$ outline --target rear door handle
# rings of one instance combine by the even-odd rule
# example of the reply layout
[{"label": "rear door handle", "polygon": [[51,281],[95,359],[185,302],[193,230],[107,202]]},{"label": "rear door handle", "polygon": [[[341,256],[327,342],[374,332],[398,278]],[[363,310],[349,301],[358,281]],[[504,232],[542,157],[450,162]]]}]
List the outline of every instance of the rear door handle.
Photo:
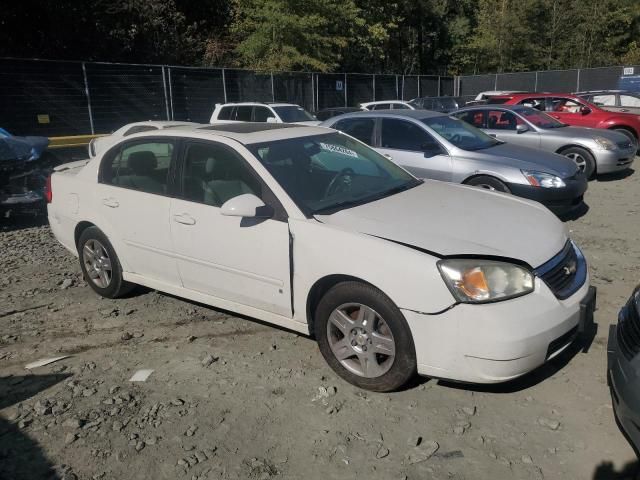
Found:
[{"label": "rear door handle", "polygon": [[110,197],[111,198],[104,198],[103,201],[103,205],[104,205],[111,208],[116,208],[119,206],[119,202],[115,199]]},{"label": "rear door handle", "polygon": [[189,215],[185,213],[181,214],[172,215],[175,222],[180,223],[186,225],[192,225],[196,224],[196,220],[192,217]]}]

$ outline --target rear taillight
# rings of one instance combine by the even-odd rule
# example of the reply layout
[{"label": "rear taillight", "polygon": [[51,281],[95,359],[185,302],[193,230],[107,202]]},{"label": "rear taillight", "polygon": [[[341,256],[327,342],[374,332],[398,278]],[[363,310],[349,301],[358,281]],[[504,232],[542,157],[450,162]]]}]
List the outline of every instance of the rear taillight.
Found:
[{"label": "rear taillight", "polygon": [[45,198],[47,203],[51,203],[52,201],[52,183],[51,178],[52,180],[52,175],[48,175],[45,186],[44,191]]}]

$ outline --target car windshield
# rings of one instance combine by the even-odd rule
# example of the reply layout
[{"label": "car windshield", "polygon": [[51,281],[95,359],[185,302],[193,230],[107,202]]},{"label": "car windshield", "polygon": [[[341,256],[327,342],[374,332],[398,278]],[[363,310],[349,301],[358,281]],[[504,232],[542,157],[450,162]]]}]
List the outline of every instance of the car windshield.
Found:
[{"label": "car windshield", "polygon": [[545,113],[532,108],[525,108],[515,111],[519,114],[532,124],[538,127],[543,129],[547,129],[562,128],[567,126],[567,125],[557,120],[549,115]]},{"label": "car windshield", "polygon": [[271,108],[278,114],[282,121],[286,123],[294,123],[299,122],[312,121],[317,120],[313,116],[301,107],[297,106],[277,106]]},{"label": "car windshield", "polygon": [[459,148],[469,151],[479,150],[489,148],[501,143],[501,142],[478,129],[456,118],[444,115],[440,116],[424,118],[421,121],[450,143]]},{"label": "car windshield", "polygon": [[416,186],[421,182],[394,163],[365,145],[341,133],[338,132],[320,135],[294,138],[284,140],[248,145],[249,149],[266,168],[307,217],[316,214],[330,214],[342,209],[370,202]]}]

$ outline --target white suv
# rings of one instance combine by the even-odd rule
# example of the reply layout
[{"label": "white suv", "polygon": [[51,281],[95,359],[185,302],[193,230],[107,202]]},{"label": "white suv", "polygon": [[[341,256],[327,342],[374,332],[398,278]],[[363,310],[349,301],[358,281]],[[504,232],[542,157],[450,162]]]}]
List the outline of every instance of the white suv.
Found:
[{"label": "white suv", "polygon": [[320,122],[314,116],[298,105],[285,103],[260,103],[244,102],[242,103],[234,103],[218,104],[217,103],[209,123],[250,122],[287,123],[294,123],[308,125],[318,125]]}]

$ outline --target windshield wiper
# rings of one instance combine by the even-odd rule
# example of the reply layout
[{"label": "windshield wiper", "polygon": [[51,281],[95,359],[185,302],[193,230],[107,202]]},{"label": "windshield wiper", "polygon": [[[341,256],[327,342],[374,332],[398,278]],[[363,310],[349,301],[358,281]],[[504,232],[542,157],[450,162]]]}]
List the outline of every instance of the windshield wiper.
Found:
[{"label": "windshield wiper", "polygon": [[411,181],[406,183],[389,189],[370,196],[364,196],[349,200],[342,201],[335,204],[318,209],[313,212],[313,215],[320,214],[334,213],[343,209],[372,202],[412,188],[425,182],[419,178],[414,181]]}]

